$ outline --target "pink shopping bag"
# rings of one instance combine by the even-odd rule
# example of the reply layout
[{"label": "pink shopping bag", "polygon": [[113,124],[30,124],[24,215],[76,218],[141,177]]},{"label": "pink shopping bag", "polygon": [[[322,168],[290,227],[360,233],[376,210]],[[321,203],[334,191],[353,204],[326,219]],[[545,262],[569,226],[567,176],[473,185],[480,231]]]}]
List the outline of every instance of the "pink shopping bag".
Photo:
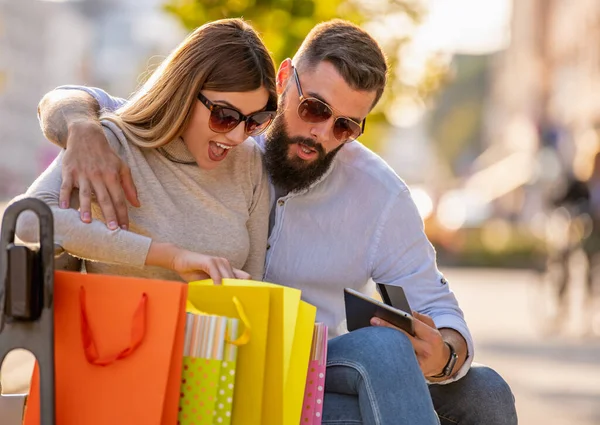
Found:
[{"label": "pink shopping bag", "polygon": [[322,421],[322,415],[326,369],[327,353],[327,335],[328,329],[326,325],[322,323],[315,323],[311,352],[307,376],[306,387],[301,419],[301,425],[320,425]]}]

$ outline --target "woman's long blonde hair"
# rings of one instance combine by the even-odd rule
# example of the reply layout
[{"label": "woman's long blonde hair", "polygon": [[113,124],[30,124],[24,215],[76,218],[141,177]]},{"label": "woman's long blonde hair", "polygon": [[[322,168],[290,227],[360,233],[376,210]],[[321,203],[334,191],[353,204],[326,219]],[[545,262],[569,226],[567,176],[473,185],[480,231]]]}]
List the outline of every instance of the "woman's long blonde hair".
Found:
[{"label": "woman's long blonde hair", "polygon": [[101,118],[109,120],[118,125],[130,141],[141,147],[157,148],[179,137],[189,123],[198,94],[202,89],[226,92],[241,92],[252,91],[264,86],[269,92],[268,110],[275,110],[277,105],[274,63],[267,49],[254,29],[242,19],[223,19],[206,24],[196,29],[165,59],[148,80],[132,97],[129,102],[114,113],[104,113]]}]

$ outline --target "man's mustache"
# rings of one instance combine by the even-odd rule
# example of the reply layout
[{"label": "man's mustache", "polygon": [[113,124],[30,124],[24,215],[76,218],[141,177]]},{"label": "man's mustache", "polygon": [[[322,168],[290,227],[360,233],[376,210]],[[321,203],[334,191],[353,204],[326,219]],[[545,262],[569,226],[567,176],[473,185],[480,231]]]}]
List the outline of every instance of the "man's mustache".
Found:
[{"label": "man's mustache", "polygon": [[315,150],[322,155],[325,155],[325,150],[321,144],[314,141],[314,140],[306,138],[296,137],[294,137],[289,139],[289,144],[302,144],[310,148]]}]

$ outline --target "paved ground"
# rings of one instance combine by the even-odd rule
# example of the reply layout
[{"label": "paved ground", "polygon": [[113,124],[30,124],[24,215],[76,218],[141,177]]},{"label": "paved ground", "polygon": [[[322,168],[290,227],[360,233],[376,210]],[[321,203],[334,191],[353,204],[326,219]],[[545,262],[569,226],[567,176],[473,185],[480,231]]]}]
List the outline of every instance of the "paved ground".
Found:
[{"label": "paved ground", "polygon": [[460,300],[467,319],[476,340],[476,360],[494,367],[510,384],[517,401],[520,424],[571,425],[590,425],[600,423],[600,338],[578,336],[576,330],[581,328],[576,317],[567,327],[571,336],[553,337],[543,337],[535,324],[536,298],[535,285],[538,279],[533,273],[518,271],[478,270],[450,269],[446,274]]}]

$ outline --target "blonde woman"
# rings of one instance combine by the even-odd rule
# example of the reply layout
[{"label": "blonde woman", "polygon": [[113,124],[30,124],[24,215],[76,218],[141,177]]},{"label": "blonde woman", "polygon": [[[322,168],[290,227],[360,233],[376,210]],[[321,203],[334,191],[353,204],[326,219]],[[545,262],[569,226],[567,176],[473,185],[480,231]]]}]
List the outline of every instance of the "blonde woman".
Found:
[{"label": "blonde woman", "polygon": [[[263,133],[275,116],[276,103],[275,70],[271,57],[255,31],[241,19],[229,19],[209,23],[195,30],[174,50],[139,91],[123,106],[113,114],[104,114],[99,122],[112,148],[129,166],[136,185],[141,207],[128,209],[130,219],[128,228],[118,228],[115,222],[105,223],[100,206],[111,195],[107,192],[95,193],[91,207],[91,217],[82,217],[90,224],[80,221],[77,197],[73,197],[69,208],[59,204],[63,151],[45,172],[35,181],[25,195],[43,199],[53,210],[55,221],[55,241],[72,255],[85,259],[87,272],[189,281],[210,276],[218,283],[221,278],[262,278],[268,232],[269,189],[258,146],[250,137]],[[17,227],[17,235],[26,242],[37,238],[37,218],[23,213]],[[89,193],[92,188],[79,186],[80,191]]]}]

